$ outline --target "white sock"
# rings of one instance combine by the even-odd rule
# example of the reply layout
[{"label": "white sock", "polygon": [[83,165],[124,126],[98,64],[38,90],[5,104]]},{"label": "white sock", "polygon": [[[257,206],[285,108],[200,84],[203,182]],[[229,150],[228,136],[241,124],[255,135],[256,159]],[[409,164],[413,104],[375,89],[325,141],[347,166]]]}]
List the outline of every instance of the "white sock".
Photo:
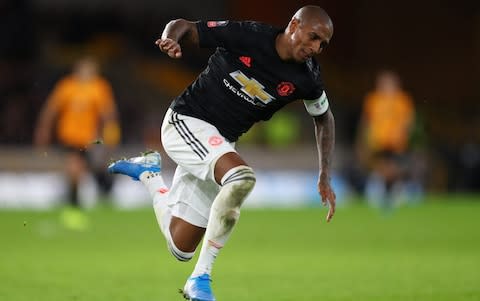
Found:
[{"label": "white sock", "polygon": [[213,264],[220,250],[225,244],[230,236],[237,221],[240,215],[240,207],[250,192],[253,188],[255,181],[255,176],[252,169],[246,166],[238,166],[228,171],[221,180],[222,186],[212,205],[206,231],[198,260],[192,275],[194,277],[204,274],[211,274]]},{"label": "white sock", "polygon": [[146,171],[141,174],[139,178],[146,187],[150,194],[153,200],[153,206],[156,217],[161,230],[168,242],[172,239],[169,231],[169,227],[171,219],[171,211],[168,205],[168,199],[169,189],[165,184],[162,176],[160,172],[154,172]]}]

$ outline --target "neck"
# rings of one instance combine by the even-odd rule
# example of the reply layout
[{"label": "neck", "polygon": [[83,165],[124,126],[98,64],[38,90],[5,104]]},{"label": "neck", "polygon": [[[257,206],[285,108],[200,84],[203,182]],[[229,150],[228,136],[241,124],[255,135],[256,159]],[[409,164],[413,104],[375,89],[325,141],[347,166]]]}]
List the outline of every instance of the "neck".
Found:
[{"label": "neck", "polygon": [[291,59],[291,55],[288,54],[288,48],[284,46],[288,43],[286,43],[286,39],[287,37],[285,33],[281,33],[277,35],[275,43],[275,47],[278,55],[281,59],[286,61]]}]

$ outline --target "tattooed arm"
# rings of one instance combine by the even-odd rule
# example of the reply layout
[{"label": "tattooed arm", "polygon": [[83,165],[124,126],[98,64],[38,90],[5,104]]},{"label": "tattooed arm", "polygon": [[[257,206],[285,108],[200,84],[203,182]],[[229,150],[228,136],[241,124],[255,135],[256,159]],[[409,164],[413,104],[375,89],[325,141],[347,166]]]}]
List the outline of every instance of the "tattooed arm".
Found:
[{"label": "tattooed arm", "polygon": [[329,204],[329,211],[327,215],[327,222],[329,222],[335,213],[335,203],[336,197],[330,183],[330,171],[331,163],[335,141],[335,125],[334,116],[329,108],[324,114],[314,117],[316,139],[319,159],[319,169],[318,190],[321,196],[324,205]]}]

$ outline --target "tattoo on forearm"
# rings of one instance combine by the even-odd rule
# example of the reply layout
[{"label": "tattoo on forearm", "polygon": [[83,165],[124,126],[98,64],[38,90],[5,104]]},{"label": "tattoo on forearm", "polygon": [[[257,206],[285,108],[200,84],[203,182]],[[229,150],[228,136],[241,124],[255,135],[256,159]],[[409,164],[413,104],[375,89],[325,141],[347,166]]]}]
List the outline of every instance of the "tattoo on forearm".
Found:
[{"label": "tattoo on forearm", "polygon": [[323,170],[329,170],[331,164],[331,160],[335,143],[335,124],[333,115],[329,112],[320,118],[317,118],[315,122],[316,126],[316,136],[318,149],[319,153],[320,167]]}]

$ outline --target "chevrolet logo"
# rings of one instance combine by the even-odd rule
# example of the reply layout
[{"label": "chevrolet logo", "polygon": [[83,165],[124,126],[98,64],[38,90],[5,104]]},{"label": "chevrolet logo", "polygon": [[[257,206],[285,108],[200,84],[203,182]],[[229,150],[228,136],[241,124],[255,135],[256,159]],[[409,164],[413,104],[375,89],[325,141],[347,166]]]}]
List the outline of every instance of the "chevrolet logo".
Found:
[{"label": "chevrolet logo", "polygon": [[254,78],[250,79],[244,74],[240,71],[230,72],[230,76],[238,82],[242,86],[241,91],[248,95],[252,99],[256,98],[265,104],[270,102],[276,98],[267,93],[264,89],[265,87]]}]

